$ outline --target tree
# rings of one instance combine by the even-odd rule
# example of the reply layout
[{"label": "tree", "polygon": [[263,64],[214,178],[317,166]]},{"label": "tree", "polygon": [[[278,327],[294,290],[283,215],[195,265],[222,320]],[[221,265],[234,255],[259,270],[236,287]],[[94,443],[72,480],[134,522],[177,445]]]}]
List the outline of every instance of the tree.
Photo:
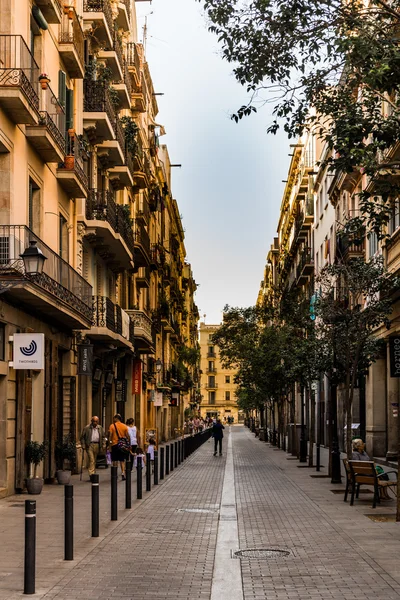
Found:
[{"label": "tree", "polygon": [[399,286],[400,280],[384,268],[383,260],[381,256],[372,258],[367,262],[360,258],[352,259],[348,263],[340,262],[327,266],[322,270],[318,280],[321,292],[316,305],[316,310],[320,324],[321,335],[325,338],[325,346],[331,349],[331,359],[336,380],[344,385],[344,409],[346,417],[347,430],[346,447],[348,458],[351,459],[352,451],[351,439],[352,411],[354,392],[358,379],[366,373],[369,367],[381,354],[383,342],[376,335],[376,330],[386,322],[392,310],[391,293]]},{"label": "tree", "polygon": [[216,34],[221,45],[223,58],[234,65],[233,71],[236,78],[249,91],[249,101],[232,116],[236,121],[256,111],[259,105],[269,101],[273,104],[274,119],[267,129],[274,134],[282,124],[289,137],[297,138],[307,128],[320,137],[331,149],[326,162],[330,169],[368,175],[370,186],[360,194],[361,209],[367,223],[380,236],[384,235],[384,226],[390,216],[393,200],[399,193],[399,159],[389,152],[400,137],[400,81],[398,32],[400,21],[400,0],[371,0],[367,3],[355,0],[226,0],[198,0],[203,3],[210,23],[210,30]]}]

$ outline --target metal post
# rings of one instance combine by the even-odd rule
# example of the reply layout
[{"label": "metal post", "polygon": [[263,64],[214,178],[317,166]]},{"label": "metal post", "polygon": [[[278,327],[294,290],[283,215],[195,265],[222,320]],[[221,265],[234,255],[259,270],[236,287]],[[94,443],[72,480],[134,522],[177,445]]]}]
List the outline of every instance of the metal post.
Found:
[{"label": "metal post", "polygon": [[331,382],[331,398],[332,418],[331,422],[332,428],[332,462],[331,483],[335,484],[342,482],[341,477],[341,473],[340,454],[338,438],[337,419],[337,387],[336,382]]},{"label": "metal post", "polygon": [[147,492],[151,491],[151,457],[150,453],[146,453],[146,490]]},{"label": "metal post", "polygon": [[91,477],[92,486],[91,487],[92,509],[92,537],[99,537],[99,475],[94,473]]},{"label": "metal post", "polygon": [[164,470],[165,458],[164,460],[165,450],[163,446],[160,450],[160,474],[159,479],[162,480],[164,479]]},{"label": "metal post", "polygon": [[307,443],[305,435],[305,406],[304,391],[304,387],[305,386],[301,385],[301,426],[300,445],[300,449],[299,462],[307,462]]},{"label": "metal post", "polygon": [[142,499],[142,459],[139,455],[137,458],[137,499]]},{"label": "metal post", "polygon": [[114,521],[118,520],[118,513],[117,492],[117,488],[118,466],[111,466],[111,520]]},{"label": "metal post", "polygon": [[172,472],[174,469],[174,445],[172,442],[170,445],[170,471]]},{"label": "metal post", "polygon": [[182,438],[181,443],[181,461],[183,464],[185,456],[184,453],[184,438]]},{"label": "metal post", "polygon": [[158,462],[158,453],[156,450],[154,453],[154,485],[158,485],[158,479],[159,475],[158,470],[159,469]]},{"label": "metal post", "polygon": [[178,440],[177,443],[177,465],[180,465],[181,463],[181,440]]},{"label": "metal post", "polygon": [[35,593],[36,556],[36,501],[26,500],[25,503],[25,538],[24,561],[24,594],[30,595]]},{"label": "metal post", "polygon": [[132,467],[132,463],[130,457],[126,460],[126,468],[125,473],[126,477],[125,502],[125,508],[127,509],[131,509],[132,501],[131,479]]},{"label": "metal post", "polygon": [[69,484],[64,486],[64,504],[65,508],[64,519],[65,528],[64,547],[64,560],[73,560],[73,484]]},{"label": "metal post", "polygon": [[317,426],[316,437],[317,435],[316,444],[316,471],[319,472],[321,464],[320,463],[320,451],[321,433],[321,429],[322,425],[321,420],[321,385],[319,385],[317,401]]},{"label": "metal post", "polygon": [[177,468],[178,466],[178,443],[176,440],[174,443],[174,468]]},{"label": "metal post", "polygon": [[168,443],[166,446],[166,453],[165,470],[165,474],[168,475],[170,471],[170,448]]}]

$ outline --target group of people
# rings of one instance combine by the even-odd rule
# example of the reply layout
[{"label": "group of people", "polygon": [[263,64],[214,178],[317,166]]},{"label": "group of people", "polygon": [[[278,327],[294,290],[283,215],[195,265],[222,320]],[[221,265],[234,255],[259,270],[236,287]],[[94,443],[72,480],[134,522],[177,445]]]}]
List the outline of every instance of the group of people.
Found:
[{"label": "group of people", "polygon": [[[138,463],[138,458],[142,459],[142,465],[146,465],[146,457],[144,452],[138,443],[138,431],[133,418],[128,418],[125,425],[120,414],[115,414],[113,418],[113,422],[110,426],[108,432],[108,438],[106,437],[104,428],[100,425],[98,416],[93,416],[90,423],[83,429],[81,437],[81,446],[86,453],[89,478],[95,473],[97,458],[100,451],[106,451],[110,453],[111,462],[114,467],[120,464],[122,480],[126,478],[125,471],[127,458],[130,457],[133,462],[133,467],[136,468]],[[148,441],[146,452],[150,455],[150,469],[154,463],[154,453],[156,449],[156,442],[153,438]]]}]

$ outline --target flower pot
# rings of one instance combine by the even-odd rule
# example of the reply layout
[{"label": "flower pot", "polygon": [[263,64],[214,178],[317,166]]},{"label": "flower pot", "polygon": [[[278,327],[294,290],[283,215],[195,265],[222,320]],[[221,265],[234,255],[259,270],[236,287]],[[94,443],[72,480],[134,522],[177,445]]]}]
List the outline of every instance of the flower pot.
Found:
[{"label": "flower pot", "polygon": [[57,470],[56,475],[57,480],[60,485],[66,485],[70,483],[71,475],[73,473],[69,470]]},{"label": "flower pot", "polygon": [[66,170],[73,170],[74,168],[74,156],[70,155],[67,155],[64,160],[64,166]]},{"label": "flower pot", "polygon": [[36,477],[37,478],[27,478],[26,483],[27,490],[29,494],[36,495],[41,494],[44,483],[44,479]]}]

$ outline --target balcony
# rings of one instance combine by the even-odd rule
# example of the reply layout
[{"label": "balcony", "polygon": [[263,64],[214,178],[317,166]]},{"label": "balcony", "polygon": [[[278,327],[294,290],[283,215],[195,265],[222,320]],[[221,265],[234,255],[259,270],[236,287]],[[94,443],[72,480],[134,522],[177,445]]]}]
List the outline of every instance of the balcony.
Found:
[{"label": "balcony", "polygon": [[123,70],[124,60],[122,47],[119,36],[115,30],[113,36],[113,42],[111,46],[107,46],[99,51],[98,55],[98,59],[105,62],[107,66],[111,71],[112,75],[112,81],[119,81],[123,79]]},{"label": "balcony", "polygon": [[347,261],[354,258],[361,258],[365,256],[365,241],[366,240],[362,239],[360,244],[352,243],[347,239],[343,236],[337,236],[336,241],[336,257],[340,260]]},{"label": "balcony", "polygon": [[296,271],[297,278],[297,285],[304,285],[308,281],[310,276],[314,273],[314,261],[313,256],[311,252],[311,248],[304,248],[300,260],[299,264]]},{"label": "balcony", "polygon": [[123,165],[125,162],[125,155],[124,151],[125,147],[125,134],[119,118],[117,117],[114,124],[115,139],[105,141],[97,146],[97,155],[103,169],[109,169],[118,165]]},{"label": "balcony", "polygon": [[214,390],[218,389],[218,383],[208,381],[205,385],[205,388],[208,390]]},{"label": "balcony", "polygon": [[67,14],[63,14],[59,36],[59,52],[68,73],[72,78],[81,79],[84,77],[84,36],[75,8],[70,7]]},{"label": "balcony", "polygon": [[64,162],[60,163],[57,172],[57,179],[60,185],[70,198],[87,198],[88,192],[88,179],[83,167],[85,152],[78,137],[75,135],[68,138],[66,150],[66,155]]},{"label": "balcony", "polygon": [[145,266],[146,267],[139,267],[138,271],[136,275],[135,280],[137,288],[149,288],[150,286],[150,276],[151,272],[149,267]]},{"label": "balcony", "polygon": [[207,354],[207,358],[217,358],[217,356],[215,352],[212,352],[208,351]]},{"label": "balcony", "polygon": [[218,371],[217,370],[216,368],[211,368],[213,369],[208,369],[206,370],[206,374],[214,374]]},{"label": "balcony", "polygon": [[116,19],[116,24],[125,31],[129,31],[130,27],[131,9],[130,4],[130,0],[119,0],[118,5],[118,13]]},{"label": "balcony", "polygon": [[61,4],[61,0],[36,0],[36,4],[40,9],[44,17],[48,23],[53,24],[59,24],[61,21],[62,11]]},{"label": "balcony", "polygon": [[86,333],[90,338],[98,342],[111,343],[119,347],[127,347],[133,351],[133,331],[130,324],[130,317],[128,313],[119,306],[114,304],[107,296],[93,296],[92,328]]},{"label": "balcony", "polygon": [[136,214],[136,220],[144,221],[143,222],[143,223],[148,224],[150,215],[149,205],[145,197],[142,197],[139,201],[139,208]]},{"label": "balcony", "polygon": [[141,112],[141,113],[146,112],[147,104],[147,88],[145,80],[142,74],[141,76],[140,85],[133,91],[132,96],[132,111]]},{"label": "balcony", "polygon": [[140,58],[137,47],[137,44],[132,42],[127,44],[127,61],[128,69],[132,78],[133,86],[135,90],[140,88],[141,79],[141,75],[140,64],[141,66]]},{"label": "balcony", "polygon": [[97,40],[98,40],[101,45],[110,47],[113,43],[113,34],[114,28],[111,5],[109,0],[84,0],[83,5],[83,18],[87,23],[91,24]]},{"label": "balcony", "polygon": [[103,82],[84,79],[84,110],[83,114],[84,128],[87,132],[89,140],[93,144],[99,144],[106,140],[115,140],[116,117],[115,108],[111,100],[109,90]]},{"label": "balcony", "polygon": [[48,84],[47,88],[41,90],[40,101],[40,116],[38,125],[27,125],[25,135],[28,140],[45,163],[60,162],[64,160],[66,150],[65,129],[65,113],[63,108],[52,91]]},{"label": "balcony", "polygon": [[135,265],[139,267],[142,266],[148,266],[150,263],[150,240],[149,235],[142,223],[136,223],[134,241],[135,248],[134,259]]},{"label": "balcony", "polygon": [[155,352],[155,346],[153,338],[152,327],[153,324],[151,320],[144,311],[138,310],[126,309],[126,311],[130,316],[134,324],[135,346],[136,351],[143,354]]},{"label": "balcony", "polygon": [[[56,324],[62,328],[77,329],[84,329],[90,327],[92,315],[92,287],[74,269],[51,249],[27,227],[23,225],[0,225],[0,273],[1,287],[10,285],[9,289],[4,293],[10,300],[14,300],[28,311],[39,315],[47,321]],[[20,256],[33,240],[37,241],[37,246],[47,258],[44,264],[43,271],[40,275],[28,276],[24,273],[23,261]]]},{"label": "balcony", "polygon": [[140,137],[138,137],[137,142],[137,147],[135,155],[133,158],[134,174],[134,186],[139,189],[145,189],[149,187],[150,183],[150,177],[146,166],[145,165],[145,155],[143,151],[142,144]]},{"label": "balcony", "polygon": [[114,189],[121,189],[133,186],[133,175],[134,173],[133,160],[129,152],[125,150],[124,155],[124,160],[125,164],[122,164],[109,169],[108,170],[109,177],[111,181],[112,185]]},{"label": "balcony", "polygon": [[0,35],[0,105],[14,123],[34,125],[39,122],[39,83],[38,79],[40,72],[39,68],[22,37],[18,35]]},{"label": "balcony", "polygon": [[150,265],[152,270],[163,270],[163,265],[165,261],[165,255],[164,250],[160,244],[152,244],[150,251]]},{"label": "balcony", "polygon": [[117,206],[114,200],[112,192],[105,190],[90,190],[86,202],[86,210],[85,219],[89,229],[87,237],[90,242],[96,249],[99,254],[106,262],[126,268],[132,268],[132,259],[134,248],[132,229],[122,206]]},{"label": "balcony", "polygon": [[130,109],[131,105],[132,86],[131,81],[130,75],[126,61],[124,59],[122,67],[122,77],[120,81],[113,83],[113,87],[118,94],[119,104],[119,109]]}]

